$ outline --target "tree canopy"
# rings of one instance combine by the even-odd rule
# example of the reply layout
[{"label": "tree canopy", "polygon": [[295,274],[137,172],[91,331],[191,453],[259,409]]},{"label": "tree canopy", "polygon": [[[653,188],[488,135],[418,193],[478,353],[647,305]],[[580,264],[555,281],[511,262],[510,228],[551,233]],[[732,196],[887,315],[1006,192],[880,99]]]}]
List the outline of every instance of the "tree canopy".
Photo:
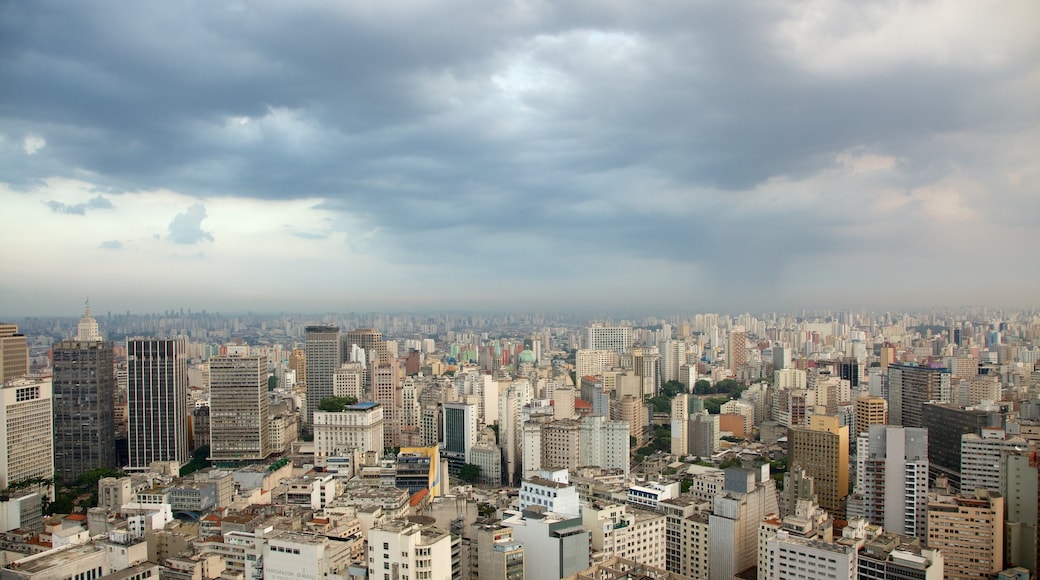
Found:
[{"label": "tree canopy", "polygon": [[465,463],[460,468],[458,477],[459,479],[468,483],[475,483],[481,474],[481,466],[469,463]]},{"label": "tree canopy", "polygon": [[337,397],[333,396],[322,399],[319,405],[318,409],[322,411],[335,412],[340,412],[349,406],[357,403],[357,398],[349,396],[345,397]]}]

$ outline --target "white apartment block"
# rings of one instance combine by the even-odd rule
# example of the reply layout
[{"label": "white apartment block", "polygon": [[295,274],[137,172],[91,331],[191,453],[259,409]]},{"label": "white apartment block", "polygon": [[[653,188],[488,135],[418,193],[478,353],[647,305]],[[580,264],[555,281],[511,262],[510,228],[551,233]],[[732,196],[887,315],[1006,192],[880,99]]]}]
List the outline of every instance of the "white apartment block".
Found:
[{"label": "white apartment block", "polygon": [[[0,421],[0,489],[7,488],[10,484],[33,478],[48,479],[54,477],[52,397],[52,382],[50,377],[41,378],[29,376],[8,381],[0,390],[3,414]],[[53,498],[53,493],[48,490],[48,494]]]},{"label": "white apartment block", "polygon": [[870,425],[868,432],[857,437],[856,481],[854,492],[847,502],[847,518],[862,518],[891,532],[916,537],[924,541],[927,528],[928,476],[928,433],[926,429],[881,425]]},{"label": "white apartment block", "polygon": [[973,433],[962,435],[961,442],[961,492],[970,494],[976,489],[986,489],[1000,493],[1004,486],[1002,481],[1003,475],[1001,454],[1027,448],[1027,441],[1019,437],[1007,438],[1005,430],[997,428],[981,428],[981,436]]},{"label": "white apartment block", "polygon": [[576,351],[575,360],[575,372],[579,382],[583,377],[590,376],[599,376],[605,371],[617,367],[619,363],[617,354],[613,350],[605,349],[580,349]]},{"label": "white apartment block", "polygon": [[602,504],[595,502],[584,507],[582,511],[582,520],[584,527],[590,531],[594,561],[616,556],[659,568],[665,568],[666,538],[666,516],[662,513],[653,512],[631,508],[622,504]]},{"label": "white apartment block", "polygon": [[547,511],[569,516],[577,517],[580,512],[579,494],[575,485],[569,483],[567,469],[551,471],[542,471],[537,475],[522,481],[519,493],[519,508],[523,510],[532,506],[542,506]]},{"label": "white apartment block", "polygon": [[623,354],[631,348],[631,328],[627,327],[613,326],[607,326],[600,324],[594,324],[587,329],[585,348],[593,350],[611,350],[619,356]]},{"label": "white apartment block", "polygon": [[368,548],[367,559],[369,580],[452,580],[453,541],[449,534],[437,528],[403,520],[390,520],[370,529],[368,533]]}]

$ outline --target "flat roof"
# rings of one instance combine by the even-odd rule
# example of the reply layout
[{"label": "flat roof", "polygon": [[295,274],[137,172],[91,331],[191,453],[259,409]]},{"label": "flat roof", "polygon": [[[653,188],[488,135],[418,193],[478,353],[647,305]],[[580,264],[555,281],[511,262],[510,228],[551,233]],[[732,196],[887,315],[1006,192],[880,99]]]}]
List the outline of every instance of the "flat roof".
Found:
[{"label": "flat roof", "polygon": [[374,407],[379,406],[380,403],[376,402],[360,402],[355,404],[347,406],[346,409],[351,410],[365,410],[370,409]]}]

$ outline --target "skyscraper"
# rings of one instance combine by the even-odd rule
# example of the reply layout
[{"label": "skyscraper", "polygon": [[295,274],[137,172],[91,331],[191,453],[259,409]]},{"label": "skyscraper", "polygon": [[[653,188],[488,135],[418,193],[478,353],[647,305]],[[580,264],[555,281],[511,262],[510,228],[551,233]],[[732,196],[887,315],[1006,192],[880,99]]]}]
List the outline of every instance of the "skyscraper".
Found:
[{"label": "skyscraper", "polygon": [[115,469],[118,461],[115,450],[114,396],[116,387],[112,343],[101,340],[96,321],[92,318],[88,307],[84,317],[79,323],[77,339],[58,342],[53,347],[53,414],[55,475],[63,482],[73,482],[87,471],[97,468]]},{"label": "skyscraper", "polygon": [[267,391],[266,358],[258,355],[229,355],[210,358],[210,458],[215,461],[259,461],[271,454],[269,397]]},{"label": "skyscraper", "polygon": [[307,395],[306,420],[307,424],[313,424],[313,417],[322,399],[334,396],[334,374],[341,362],[340,332],[337,326],[306,326],[306,373]]},{"label": "skyscraper", "polygon": [[128,392],[128,432],[129,470],[146,471],[151,463],[157,461],[176,461],[183,464],[188,462],[187,377],[185,346],[182,339],[162,339],[139,338],[127,340]]},{"label": "skyscraper", "polygon": [[390,362],[390,354],[380,332],[371,328],[361,328],[345,332],[343,338],[342,345],[343,351],[342,360],[346,361],[351,346],[355,344],[365,350],[367,363],[370,364],[386,364]]},{"label": "skyscraper", "polygon": [[728,368],[735,373],[738,369],[747,363],[747,335],[744,326],[735,326],[730,332],[727,354]]}]

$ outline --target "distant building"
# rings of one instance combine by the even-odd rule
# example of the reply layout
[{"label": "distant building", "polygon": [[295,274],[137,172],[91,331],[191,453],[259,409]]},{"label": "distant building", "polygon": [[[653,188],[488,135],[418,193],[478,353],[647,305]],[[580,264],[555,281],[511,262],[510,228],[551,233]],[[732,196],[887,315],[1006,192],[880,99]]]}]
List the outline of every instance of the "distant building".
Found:
[{"label": "distant building", "polygon": [[26,337],[18,331],[18,326],[14,324],[0,323],[0,384],[12,379],[26,375],[29,371],[29,365],[28,346]]},{"label": "distant building", "polygon": [[907,427],[921,428],[925,426],[922,419],[922,405],[929,402],[952,402],[951,377],[947,368],[921,366],[907,363],[890,365],[887,369],[889,401],[889,420],[891,424]]}]

